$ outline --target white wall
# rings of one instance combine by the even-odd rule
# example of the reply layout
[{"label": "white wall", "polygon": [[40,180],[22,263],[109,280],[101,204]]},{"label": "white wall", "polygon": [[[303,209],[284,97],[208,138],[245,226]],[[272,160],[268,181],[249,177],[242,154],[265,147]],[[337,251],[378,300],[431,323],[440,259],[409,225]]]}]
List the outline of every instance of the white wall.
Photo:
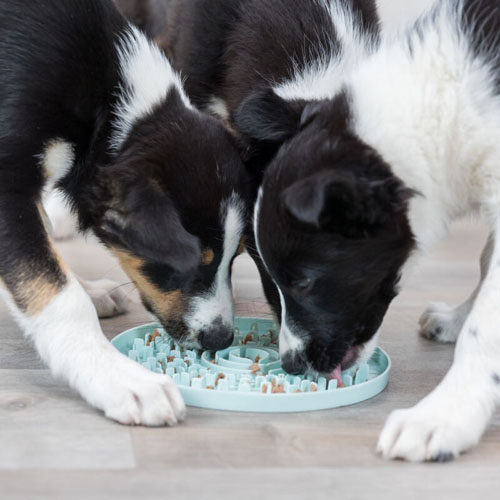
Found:
[{"label": "white wall", "polygon": [[414,21],[420,14],[431,6],[436,0],[377,0],[378,5],[381,18],[387,28],[392,29],[402,22]]}]

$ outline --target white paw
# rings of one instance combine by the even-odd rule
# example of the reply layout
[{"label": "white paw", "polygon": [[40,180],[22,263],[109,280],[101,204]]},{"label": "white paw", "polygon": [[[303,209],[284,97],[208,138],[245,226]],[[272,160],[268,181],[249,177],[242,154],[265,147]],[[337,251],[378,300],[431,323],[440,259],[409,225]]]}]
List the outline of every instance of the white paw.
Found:
[{"label": "white paw", "polygon": [[478,444],[483,429],[473,422],[466,426],[467,422],[459,422],[453,418],[447,418],[443,415],[439,416],[436,411],[426,411],[417,405],[413,408],[394,411],[388,419],[378,441],[377,450],[385,459],[399,459],[414,462],[430,461],[435,462],[445,462],[453,460],[461,453]]},{"label": "white paw", "polygon": [[429,305],[419,320],[420,330],[420,334],[427,339],[443,343],[455,343],[467,316],[462,314],[462,306],[454,308],[442,303],[434,303]]},{"label": "white paw", "polygon": [[118,353],[101,361],[109,366],[101,372],[99,376],[94,378],[92,386],[82,392],[90,403],[104,411],[107,417],[125,425],[136,425],[155,426],[174,425],[183,421],[186,414],[186,408],[181,395],[172,379],[165,375],[152,373],[136,363]]},{"label": "white paw", "polygon": [[125,291],[121,285],[111,280],[105,279],[93,281],[89,281],[80,279],[82,285],[90,297],[100,318],[110,318],[125,313],[128,308],[129,300]]},{"label": "white paw", "polygon": [[59,240],[63,240],[73,238],[78,233],[76,218],[71,212],[62,194],[58,190],[54,190],[44,199],[44,205],[46,212],[51,224],[51,233],[54,239]]}]

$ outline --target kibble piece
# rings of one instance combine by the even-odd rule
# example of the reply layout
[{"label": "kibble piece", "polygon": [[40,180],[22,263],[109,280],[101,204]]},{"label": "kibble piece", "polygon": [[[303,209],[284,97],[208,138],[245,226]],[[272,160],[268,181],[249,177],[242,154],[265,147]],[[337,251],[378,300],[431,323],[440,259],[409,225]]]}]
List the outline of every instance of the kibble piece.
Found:
[{"label": "kibble piece", "polygon": [[260,366],[256,363],[253,364],[249,366],[249,370],[251,371],[252,375],[257,375],[257,374],[260,370]]},{"label": "kibble piece", "polygon": [[260,356],[257,356],[254,361],[254,363],[260,363],[258,362],[262,359],[261,358]]},{"label": "kibble piece", "polygon": [[176,358],[174,357],[176,356],[167,356],[167,358],[166,358],[168,363],[174,362]]},{"label": "kibble piece", "polygon": [[245,338],[243,342],[244,345],[248,344],[248,343],[253,341],[253,335],[250,333],[248,333]]},{"label": "kibble piece", "polygon": [[214,390],[214,386],[206,386],[206,389],[209,390]]},{"label": "kibble piece", "polygon": [[285,393],[284,385],[278,384],[272,387],[272,393],[276,394],[279,393]]},{"label": "kibble piece", "polygon": [[265,393],[263,394],[267,393],[267,384],[262,384],[262,393]]},{"label": "kibble piece", "polygon": [[311,383],[310,388],[310,392],[317,392],[317,385],[315,383]]},{"label": "kibble piece", "polygon": [[226,377],[223,373],[219,373],[216,379],[215,384],[216,385],[218,385],[219,380],[222,380],[226,378]]},{"label": "kibble piece", "polygon": [[157,331],[159,330],[155,329],[146,345],[147,346],[149,347],[154,342],[157,337],[161,337],[161,334]]}]

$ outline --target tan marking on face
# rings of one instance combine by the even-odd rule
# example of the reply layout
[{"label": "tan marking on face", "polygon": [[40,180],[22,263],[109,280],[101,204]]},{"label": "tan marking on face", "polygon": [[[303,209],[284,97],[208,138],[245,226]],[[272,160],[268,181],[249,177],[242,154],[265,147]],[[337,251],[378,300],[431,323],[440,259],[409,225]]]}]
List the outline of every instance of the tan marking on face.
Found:
[{"label": "tan marking on face", "polygon": [[180,320],[186,308],[186,298],[179,289],[171,292],[165,292],[160,289],[147,278],[142,272],[142,268],[145,263],[143,260],[123,250],[116,248],[112,248],[112,252],[117,258],[121,266],[126,273],[134,282],[140,293],[150,301],[156,314],[162,319],[169,320]]},{"label": "tan marking on face", "polygon": [[203,250],[201,260],[202,258],[201,262],[203,266],[207,266],[211,264],[214,260],[215,256],[213,249],[207,247]]}]

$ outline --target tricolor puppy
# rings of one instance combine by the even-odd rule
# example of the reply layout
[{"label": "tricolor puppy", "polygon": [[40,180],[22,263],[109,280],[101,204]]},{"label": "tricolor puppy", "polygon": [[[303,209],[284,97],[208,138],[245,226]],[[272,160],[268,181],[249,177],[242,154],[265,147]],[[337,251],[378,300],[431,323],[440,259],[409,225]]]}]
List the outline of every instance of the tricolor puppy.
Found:
[{"label": "tricolor puppy", "polygon": [[[437,388],[414,408],[393,413],[379,440],[379,451],[386,457],[417,461],[446,461],[478,443],[500,398],[500,172],[500,5],[488,0],[438,0],[434,8],[407,31],[366,47],[350,1],[286,2],[294,12],[300,2],[307,36],[301,39],[285,10],[273,9],[279,2],[269,1],[267,10],[244,10],[256,2],[242,0],[239,8],[241,29],[233,30],[225,37],[231,47],[220,56],[228,69],[222,81],[240,84],[216,87],[238,129],[265,144],[284,141],[266,171],[255,211],[255,233],[260,256],[279,291],[282,307],[281,348],[287,370],[301,372],[307,367],[336,376],[340,366],[351,364],[373,340],[387,308],[397,291],[398,280],[412,266],[413,256],[426,251],[444,236],[451,221],[466,214],[481,214],[492,232],[481,261],[482,279],[468,301],[456,308],[432,306],[421,319],[422,335],[440,342],[458,342],[453,367]],[[341,48],[314,40],[318,56],[308,48],[309,31],[325,36],[328,18],[336,29]],[[181,43],[178,50],[193,62],[196,52]],[[361,56],[356,64],[348,65],[350,50]],[[308,16],[322,7],[326,14],[319,20]],[[268,89],[256,94],[252,91],[267,82]],[[215,72],[214,83],[222,76]]]},{"label": "tricolor puppy", "polygon": [[180,342],[210,349],[226,348],[232,341],[233,306],[230,279],[231,265],[240,244],[248,198],[248,178],[234,143],[220,123],[196,110],[185,95],[180,79],[162,53],[120,15],[110,0],[50,0],[42,2],[5,0],[0,3],[0,261],[1,286],[13,312],[54,374],[63,377],[90,403],[121,423],[154,425],[173,424],[183,418],[185,407],[171,379],[153,374],[119,354],[103,337],[95,308],[84,287],[88,287],[99,301],[97,313],[110,315],[123,309],[122,298],[110,283],[81,284],[57,255],[45,226],[40,202],[44,190],[55,186],[63,190],[77,214],[82,231],[92,230],[114,254],[138,289],[145,305]]}]

